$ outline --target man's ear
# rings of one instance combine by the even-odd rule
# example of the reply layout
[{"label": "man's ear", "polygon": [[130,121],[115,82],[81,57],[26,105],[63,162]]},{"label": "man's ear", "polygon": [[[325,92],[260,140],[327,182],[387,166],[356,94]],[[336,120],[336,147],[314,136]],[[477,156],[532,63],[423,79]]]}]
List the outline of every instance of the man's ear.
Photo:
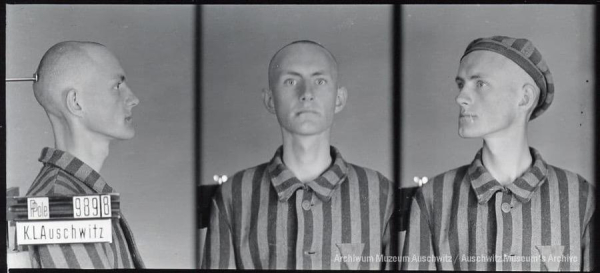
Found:
[{"label": "man's ear", "polygon": [[520,102],[519,101],[519,106],[526,111],[529,111],[535,108],[537,100],[536,100],[538,93],[538,89],[529,83],[525,83],[522,88],[523,91]]},{"label": "man's ear", "polygon": [[66,91],[65,102],[67,110],[72,114],[76,116],[81,117],[83,116],[83,110],[81,98],[81,93],[77,90],[72,88]]},{"label": "man's ear", "polygon": [[335,113],[337,113],[341,111],[345,106],[347,101],[347,89],[344,87],[339,87],[337,90],[336,102],[335,107]]},{"label": "man's ear", "polygon": [[271,89],[265,88],[262,92],[264,106],[270,113],[275,114],[275,109],[273,97]]}]

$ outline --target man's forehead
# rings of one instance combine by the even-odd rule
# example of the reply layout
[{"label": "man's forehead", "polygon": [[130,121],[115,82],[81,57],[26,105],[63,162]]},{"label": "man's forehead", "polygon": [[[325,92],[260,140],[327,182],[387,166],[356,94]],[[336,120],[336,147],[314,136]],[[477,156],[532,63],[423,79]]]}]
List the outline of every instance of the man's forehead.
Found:
[{"label": "man's forehead", "polygon": [[519,69],[516,63],[502,55],[491,51],[482,50],[478,50],[470,53],[465,56],[461,61],[459,66],[458,73],[472,73],[484,71],[494,71],[497,69]]},{"label": "man's forehead", "polygon": [[491,51],[483,50],[477,50],[468,54],[462,59],[458,70],[456,80],[463,80],[479,78],[500,77],[506,80],[522,82],[534,82],[530,75],[516,63],[510,59],[500,54]]},{"label": "man's forehead", "polygon": [[336,67],[335,61],[332,55],[325,49],[317,45],[301,43],[289,45],[280,50],[274,57],[271,69],[279,70],[298,65],[307,65],[322,66],[331,69]]}]

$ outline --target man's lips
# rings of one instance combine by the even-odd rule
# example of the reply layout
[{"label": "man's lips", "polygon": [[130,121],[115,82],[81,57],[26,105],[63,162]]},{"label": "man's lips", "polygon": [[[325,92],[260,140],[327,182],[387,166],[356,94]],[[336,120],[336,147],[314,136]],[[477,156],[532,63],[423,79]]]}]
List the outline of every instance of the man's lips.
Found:
[{"label": "man's lips", "polygon": [[459,116],[459,122],[467,122],[474,123],[474,118],[475,118],[478,116],[473,114],[467,113],[461,113]]},{"label": "man's lips", "polygon": [[309,109],[303,109],[305,110],[300,110],[295,113],[298,115],[311,113],[314,114],[318,114],[318,111]]}]

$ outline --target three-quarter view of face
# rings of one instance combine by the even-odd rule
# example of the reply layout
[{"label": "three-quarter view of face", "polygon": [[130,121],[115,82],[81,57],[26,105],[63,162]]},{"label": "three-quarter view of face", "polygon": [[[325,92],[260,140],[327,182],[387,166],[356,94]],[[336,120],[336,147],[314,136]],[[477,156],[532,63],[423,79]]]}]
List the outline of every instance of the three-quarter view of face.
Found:
[{"label": "three-quarter view of face", "polygon": [[104,47],[93,47],[88,50],[90,61],[90,70],[83,72],[87,74],[83,92],[82,102],[85,123],[88,127],[90,131],[94,132],[98,135],[112,139],[131,139],[135,134],[132,117],[132,110],[140,101],[134,94],[127,84],[124,70],[115,56]]},{"label": "three-quarter view of face", "polygon": [[456,84],[459,92],[456,99],[460,109],[458,127],[459,135],[464,138],[484,137],[493,137],[510,131],[517,123],[517,117],[519,113],[519,106],[522,102],[523,96],[521,89],[524,84],[531,84],[532,80],[518,65],[509,59],[495,52],[479,50],[469,53],[461,60],[456,77]]},{"label": "three-quarter view of face", "polygon": [[345,89],[338,88],[337,77],[337,66],[331,54],[318,45],[307,43],[295,43],[284,48],[274,57],[269,75],[270,88],[265,95],[265,105],[269,111],[275,114],[283,130],[292,133],[302,135],[312,135],[321,133],[331,128],[334,114],[342,110],[345,104]]}]

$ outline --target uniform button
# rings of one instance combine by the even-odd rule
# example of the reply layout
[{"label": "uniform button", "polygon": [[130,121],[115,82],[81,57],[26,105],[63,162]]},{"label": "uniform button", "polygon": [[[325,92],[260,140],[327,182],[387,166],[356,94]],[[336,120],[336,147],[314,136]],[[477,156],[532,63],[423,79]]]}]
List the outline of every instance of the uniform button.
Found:
[{"label": "uniform button", "polygon": [[501,206],[503,212],[506,213],[510,212],[511,208],[511,205],[507,203],[503,203]]},{"label": "uniform button", "polygon": [[302,203],[302,208],[307,211],[311,209],[311,202],[308,200],[304,200]]}]

